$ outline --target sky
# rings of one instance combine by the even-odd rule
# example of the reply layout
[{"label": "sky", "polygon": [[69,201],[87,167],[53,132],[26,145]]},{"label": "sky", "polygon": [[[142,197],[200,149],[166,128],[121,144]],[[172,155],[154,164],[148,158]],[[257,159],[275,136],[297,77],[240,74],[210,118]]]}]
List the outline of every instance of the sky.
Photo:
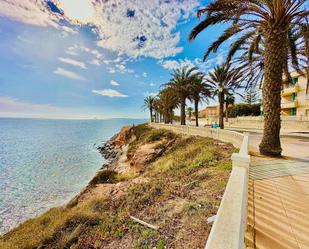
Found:
[{"label": "sky", "polygon": [[[205,74],[216,65],[223,62],[227,47],[219,50],[216,54],[212,54],[206,62],[202,62],[202,57],[209,44],[216,39],[224,27],[223,25],[209,28],[205,31],[193,42],[188,42],[188,36],[191,30],[199,21],[196,16],[196,11],[208,1],[190,0],[26,0],[0,0],[0,35],[1,39],[0,52],[0,117],[68,118],[92,119],[121,118],[141,118],[148,117],[148,113],[142,107],[145,96],[156,94],[162,85],[170,80],[172,70],[183,65],[198,66]],[[201,104],[200,109],[206,105]]]}]

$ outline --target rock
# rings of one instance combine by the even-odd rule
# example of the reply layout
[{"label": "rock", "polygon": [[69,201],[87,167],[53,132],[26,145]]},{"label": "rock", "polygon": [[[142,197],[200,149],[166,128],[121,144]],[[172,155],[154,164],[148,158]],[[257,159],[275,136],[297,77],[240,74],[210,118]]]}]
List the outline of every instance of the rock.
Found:
[{"label": "rock", "polygon": [[207,218],[207,223],[210,224],[214,222],[216,218],[217,215],[214,215],[214,216]]}]

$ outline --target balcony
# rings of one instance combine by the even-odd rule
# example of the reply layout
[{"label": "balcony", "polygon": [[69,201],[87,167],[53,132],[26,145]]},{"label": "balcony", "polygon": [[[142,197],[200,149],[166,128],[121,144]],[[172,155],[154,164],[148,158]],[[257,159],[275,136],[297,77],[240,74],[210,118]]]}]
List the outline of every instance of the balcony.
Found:
[{"label": "balcony", "polygon": [[293,94],[294,93],[298,92],[299,88],[299,85],[298,84],[292,85],[294,84],[290,84],[288,85],[284,85],[284,87],[281,94],[283,96],[289,96]]},{"label": "balcony", "polygon": [[297,108],[298,104],[298,101],[296,100],[294,101],[289,101],[281,103],[281,109],[284,109]]}]

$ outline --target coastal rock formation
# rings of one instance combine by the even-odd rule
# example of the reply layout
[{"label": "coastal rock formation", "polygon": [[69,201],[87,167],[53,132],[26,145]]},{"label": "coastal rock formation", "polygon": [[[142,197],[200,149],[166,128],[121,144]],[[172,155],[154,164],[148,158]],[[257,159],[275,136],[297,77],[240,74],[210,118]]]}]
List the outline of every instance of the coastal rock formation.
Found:
[{"label": "coastal rock formation", "polygon": [[120,132],[107,141],[101,146],[100,146],[96,149],[98,149],[100,153],[106,161],[106,163],[102,165],[102,169],[104,169],[111,166],[112,165],[116,164],[119,158],[122,153],[123,146],[125,146],[126,140],[131,133],[132,132],[132,128],[131,126],[127,126],[121,128]]}]

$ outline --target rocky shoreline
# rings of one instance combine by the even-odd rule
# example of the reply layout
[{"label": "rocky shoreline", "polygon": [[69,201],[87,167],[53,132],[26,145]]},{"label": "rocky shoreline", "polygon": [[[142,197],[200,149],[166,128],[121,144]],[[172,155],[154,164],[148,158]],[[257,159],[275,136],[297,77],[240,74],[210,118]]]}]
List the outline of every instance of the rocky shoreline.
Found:
[{"label": "rocky shoreline", "polygon": [[114,137],[112,138],[97,148],[99,152],[106,161],[102,166],[101,169],[105,169],[110,165],[116,162],[117,156],[120,152],[120,151],[122,149],[116,148],[116,144],[114,140]]},{"label": "rocky shoreline", "polygon": [[103,165],[102,164],[101,170],[108,169],[115,169],[119,160],[120,157],[123,153],[123,148],[125,145],[126,138],[128,135],[132,130],[132,126],[127,126],[121,128],[120,132],[116,134],[107,141],[97,148],[99,152],[106,161]]}]

